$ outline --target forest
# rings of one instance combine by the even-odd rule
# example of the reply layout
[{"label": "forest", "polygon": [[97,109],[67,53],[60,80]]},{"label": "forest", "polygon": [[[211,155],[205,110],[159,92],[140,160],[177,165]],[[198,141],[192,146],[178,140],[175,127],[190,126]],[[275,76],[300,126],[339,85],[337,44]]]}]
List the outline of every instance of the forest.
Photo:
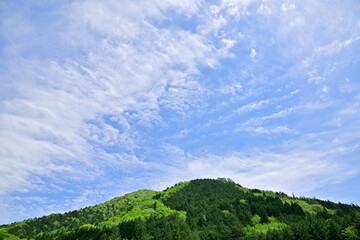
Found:
[{"label": "forest", "polygon": [[101,204],[61,214],[55,214],[0,226],[0,239],[32,239],[41,240],[62,239],[66,240],[99,239],[107,240],[114,239],[118,240],[143,239],[210,239],[291,239],[295,240],[310,239],[326,240],[339,239],[360,239],[360,206],[338,203],[312,198],[289,196],[284,193],[245,188],[229,179],[220,178],[218,179],[198,179],[187,182],[181,182],[172,187],[160,192],[149,190],[141,190],[118,197]]}]

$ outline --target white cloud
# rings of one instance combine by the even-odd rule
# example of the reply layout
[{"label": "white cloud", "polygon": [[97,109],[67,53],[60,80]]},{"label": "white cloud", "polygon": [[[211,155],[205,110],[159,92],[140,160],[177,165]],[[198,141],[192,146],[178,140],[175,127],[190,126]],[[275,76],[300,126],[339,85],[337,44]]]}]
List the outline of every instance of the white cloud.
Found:
[{"label": "white cloud", "polygon": [[252,111],[257,110],[270,103],[273,102],[271,99],[267,99],[265,100],[261,100],[257,102],[255,102],[249,103],[243,106],[242,106],[235,111],[235,112],[240,113]]},{"label": "white cloud", "polygon": [[348,47],[355,42],[356,42],[360,40],[360,38],[359,34],[354,34],[348,39],[340,42],[339,40],[336,40],[327,45],[321,46],[316,49],[315,50],[314,55],[318,57],[320,55],[330,55],[335,54],[339,52]]},{"label": "white cloud", "polygon": [[270,9],[267,5],[266,5],[263,3],[262,3],[259,8],[258,8],[256,12],[260,14],[262,14],[266,16],[270,16],[272,13],[271,7]]},{"label": "white cloud", "polygon": [[[30,181],[33,174],[41,176],[71,178],[92,177],[96,176],[99,168],[108,165],[107,160],[140,164],[134,156],[116,153],[112,156],[97,146],[119,145],[130,151],[137,146],[132,137],[137,131],[129,126],[128,119],[135,118],[141,123],[161,121],[158,115],[159,103],[175,111],[184,111],[184,106],[196,104],[200,84],[190,78],[193,74],[197,74],[199,65],[212,66],[216,64],[216,52],[200,35],[181,30],[158,29],[147,20],[151,17],[161,17],[161,12],[169,6],[185,11],[191,6],[194,13],[198,8],[191,3],[178,3],[138,4],[130,1],[126,4],[110,1],[100,3],[92,1],[75,2],[61,12],[71,24],[61,32],[67,43],[87,54],[85,58],[70,57],[64,62],[53,59],[40,60],[31,56],[25,58],[15,55],[13,60],[20,65],[9,65],[12,72],[21,67],[21,74],[17,75],[18,97],[1,103],[0,149],[2,168],[0,178],[0,194],[15,191],[25,191],[35,183]],[[103,122],[103,116],[120,119],[124,122],[119,126]],[[26,46],[28,41],[17,43]],[[127,111],[132,111],[132,115],[127,115]],[[21,62],[27,67],[22,69]]]},{"label": "white cloud", "polygon": [[[271,120],[279,118],[283,118],[287,116],[296,112],[297,108],[293,107],[292,107],[285,109],[271,114],[266,116],[261,117],[257,117],[251,118],[247,121],[244,123],[240,124],[241,127],[238,129],[242,129],[243,127],[254,126],[258,126],[268,120]],[[257,105],[253,106],[245,107],[252,110],[255,107],[261,107],[262,104]]]},{"label": "white cloud", "polygon": [[234,82],[236,83],[233,83],[229,85],[227,85],[219,89],[217,89],[217,91],[223,94],[228,95],[236,95],[242,92],[243,90],[243,88],[241,84]]},{"label": "white cloud", "polygon": [[282,110],[276,113],[274,113],[270,115],[263,117],[262,120],[272,119],[281,118],[293,113],[297,110],[296,109],[295,107],[291,107],[289,108],[288,108],[284,110]]},{"label": "white cloud", "polygon": [[222,8],[226,9],[228,15],[230,16],[234,16],[238,18],[243,15],[247,14],[247,8],[255,1],[253,0],[222,0],[221,5]]},{"label": "white cloud", "polygon": [[298,94],[296,93],[300,92],[300,89],[297,89],[293,91],[289,94],[293,95]]},{"label": "white cloud", "polygon": [[268,128],[266,128],[262,126],[257,126],[255,127],[248,127],[237,129],[239,131],[244,131],[256,133],[265,134],[277,134],[281,133],[292,134],[296,134],[299,132],[286,126],[266,127]]},{"label": "white cloud", "polygon": [[344,173],[341,164],[337,163],[333,160],[327,160],[326,153],[313,151],[291,151],[293,152],[281,153],[259,152],[250,153],[250,156],[240,153],[231,153],[223,155],[208,155],[195,158],[188,162],[188,167],[186,173],[186,178],[206,178],[229,177],[244,186],[254,188],[268,189],[278,191],[284,191],[288,193],[304,194],[327,183],[351,176]]},{"label": "white cloud", "polygon": [[255,49],[251,49],[250,55],[249,55],[252,60],[255,61],[256,54],[257,54]]},{"label": "white cloud", "polygon": [[222,39],[221,40],[222,44],[223,42],[223,49],[222,47],[219,51],[219,55],[225,57],[223,56],[234,57],[236,56],[232,53],[229,53],[229,50],[235,45],[236,41],[231,39],[224,39],[226,38]]},{"label": "white cloud", "polygon": [[212,5],[214,6],[210,6],[208,11],[204,17],[203,16],[202,24],[198,25],[197,28],[198,32],[205,36],[209,34],[217,35],[221,28],[225,26],[227,22],[227,18],[226,20],[221,12],[221,8],[218,6]]},{"label": "white cloud", "polygon": [[287,11],[292,10],[296,8],[296,5],[291,3],[285,3],[281,5],[281,10],[284,12],[289,12]]}]

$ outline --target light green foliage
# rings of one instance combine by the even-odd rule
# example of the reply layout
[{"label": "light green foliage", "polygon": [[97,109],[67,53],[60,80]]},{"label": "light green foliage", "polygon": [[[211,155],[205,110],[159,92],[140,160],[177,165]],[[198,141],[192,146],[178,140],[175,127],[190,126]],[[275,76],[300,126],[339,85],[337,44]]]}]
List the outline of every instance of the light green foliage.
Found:
[{"label": "light green foliage", "polygon": [[276,197],[276,193],[271,191],[262,191],[258,193],[254,193],[255,196],[263,196],[265,195],[267,197]]},{"label": "light green foliage", "polygon": [[272,223],[262,224],[258,224],[254,226],[254,227],[256,231],[256,232],[260,232],[265,233],[269,230],[272,229],[272,230],[276,229],[274,230],[282,229],[288,226],[284,223],[278,222],[274,222]]},{"label": "light green foliage", "polygon": [[360,236],[357,230],[354,226],[350,226],[343,230],[342,234],[345,238],[347,240],[356,240],[360,239]]},{"label": "light green foliage", "polygon": [[143,199],[147,199],[151,198],[159,192],[145,189],[143,190],[139,190],[135,192],[130,193],[125,195],[124,196],[115,198],[109,201],[104,203],[105,204],[100,204],[94,207],[102,208],[106,206],[102,206],[104,205],[114,205],[120,207],[126,206],[130,206],[133,203]]},{"label": "light green foliage", "polygon": [[[158,218],[162,217],[167,216],[176,212],[185,220],[186,220],[186,212],[173,210],[168,207],[165,206],[161,201],[152,199],[145,199],[140,202],[135,204],[133,209],[126,215],[120,220],[124,221],[131,220],[139,218],[145,219],[151,216],[158,217]],[[155,202],[156,202],[157,204],[156,211],[153,207]]]},{"label": "light green foliage", "polygon": [[259,224],[254,227],[259,231],[265,232],[269,230],[270,229],[282,229],[288,226],[287,225],[287,224],[280,222],[277,221],[276,218],[272,217],[269,217],[269,220],[270,222],[266,224]]},{"label": "light green foliage", "polygon": [[[318,213],[322,211],[323,211],[324,207],[318,204],[314,204],[310,205],[308,204],[304,206],[309,206],[310,208],[309,212],[312,213]],[[306,207],[305,208],[306,210]]]},{"label": "light green foliage", "polygon": [[6,229],[0,229],[0,240],[19,240],[20,238],[11,234],[7,233]]},{"label": "light green foliage", "polygon": [[0,240],[2,240],[9,237],[11,235],[7,233],[6,229],[0,229]]},{"label": "light green foliage", "polygon": [[336,212],[337,211],[333,209],[329,209],[325,207],[325,208],[329,214],[334,215]]},{"label": "light green foliage", "polygon": [[56,220],[56,222],[55,220],[53,224],[55,228],[60,228],[61,226],[60,222]]},{"label": "light green foliage", "polygon": [[263,224],[260,223],[260,216],[259,216],[256,214],[252,217],[251,222],[252,226],[247,226],[245,230],[245,232],[247,232],[249,236],[254,233],[265,233],[270,230],[277,230],[282,229],[287,227],[287,225],[285,223],[279,222],[273,217],[269,217],[269,223]]},{"label": "light green foliage", "polygon": [[243,230],[244,235],[244,239],[246,240],[250,240],[254,239],[254,238],[256,235],[257,234],[255,228],[250,226],[246,226]]},{"label": "light green foliage", "polygon": [[260,224],[260,219],[261,219],[259,215],[255,214],[251,219],[251,224],[254,225]]},{"label": "light green foliage", "polygon": [[265,194],[268,198],[268,196],[272,197],[276,197],[277,196],[275,192],[271,191],[262,191],[266,193]]},{"label": "light green foliage", "polygon": [[[100,226],[110,226],[117,225],[122,222],[134,220],[139,218],[143,220],[147,219],[151,216],[159,218],[162,217],[167,216],[176,212],[178,213],[180,217],[186,220],[186,212],[173,210],[167,207],[159,200],[153,199],[154,194],[143,194],[143,192],[140,192],[139,195],[128,196],[132,202],[131,208],[127,208],[127,209],[119,213],[118,215],[111,218],[107,221],[101,223]],[[156,202],[156,211],[154,208]]]},{"label": "light green foliage", "polygon": [[86,230],[93,228],[95,228],[95,226],[91,224],[85,224],[81,226],[80,225],[80,229],[88,229]]},{"label": "light green foliage", "polygon": [[160,199],[161,201],[165,201],[169,198],[175,193],[181,189],[185,187],[190,183],[188,182],[179,182],[179,183],[172,187],[168,189],[162,194]]},{"label": "light green foliage", "polygon": [[246,193],[249,193],[250,191],[250,189],[243,187],[240,185],[235,183],[232,179],[228,178],[218,178],[217,180],[226,184],[228,183],[232,184],[237,188],[240,190],[241,190]]},{"label": "light green foliage", "polygon": [[241,190],[246,193],[249,193],[251,191],[249,189],[238,185],[236,185],[236,189],[237,187],[240,191]]},{"label": "light green foliage", "polygon": [[300,205],[300,206],[303,210],[304,211],[311,214],[316,214],[326,209],[328,213],[333,214],[335,213],[335,210],[329,209],[319,204],[310,204],[305,201],[306,200],[296,199],[282,198],[280,199],[284,202],[292,203],[296,203]]}]

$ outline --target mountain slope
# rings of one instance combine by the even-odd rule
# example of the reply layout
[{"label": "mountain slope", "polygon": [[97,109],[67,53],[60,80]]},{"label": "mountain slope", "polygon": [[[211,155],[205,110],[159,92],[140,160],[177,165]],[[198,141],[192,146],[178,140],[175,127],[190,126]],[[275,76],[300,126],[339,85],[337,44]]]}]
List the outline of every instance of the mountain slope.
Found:
[{"label": "mountain slope", "polygon": [[360,208],[354,205],[338,204],[322,200],[306,198],[292,198],[283,193],[244,188],[228,179],[199,179],[194,181],[180,183],[161,192],[146,190],[141,190],[115,198],[102,204],[62,214],[53,214],[39,218],[2,226],[0,228],[0,239],[19,239],[23,238],[34,239],[359,239],[360,225]]}]

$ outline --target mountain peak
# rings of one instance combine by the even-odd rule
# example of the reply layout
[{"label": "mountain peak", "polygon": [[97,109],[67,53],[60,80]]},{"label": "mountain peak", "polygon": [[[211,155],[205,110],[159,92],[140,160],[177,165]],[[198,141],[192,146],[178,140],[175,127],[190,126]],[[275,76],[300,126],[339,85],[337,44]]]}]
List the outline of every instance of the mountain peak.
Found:
[{"label": "mountain peak", "polygon": [[145,189],[136,191],[100,204],[61,214],[55,214],[6,225],[0,227],[0,239],[21,239],[25,238],[38,239],[257,239],[261,238],[272,239],[301,239],[304,234],[314,239],[320,234],[321,239],[338,239],[351,236],[359,236],[360,216],[360,207],[353,205],[339,204],[312,198],[300,198],[290,197],[283,193],[244,188],[230,179],[221,178],[219,179],[197,179],[186,182],[181,182],[161,192]]}]

